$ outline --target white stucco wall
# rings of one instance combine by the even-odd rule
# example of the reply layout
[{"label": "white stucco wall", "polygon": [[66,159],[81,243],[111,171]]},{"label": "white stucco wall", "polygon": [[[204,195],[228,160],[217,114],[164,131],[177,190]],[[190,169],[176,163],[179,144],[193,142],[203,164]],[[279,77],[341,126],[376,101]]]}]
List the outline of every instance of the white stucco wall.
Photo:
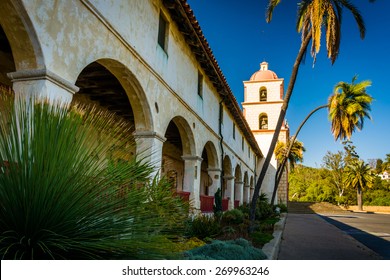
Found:
[{"label": "white stucco wall", "polygon": [[[39,61],[44,61],[35,70],[44,70],[44,73],[52,73],[55,79],[48,79],[46,74],[36,77],[37,89],[48,95],[55,95],[53,88],[61,84],[59,95],[63,95],[70,100],[78,89],[74,86],[80,73],[91,63],[97,61],[108,69],[119,81],[127,93],[135,115],[136,131],[142,137],[148,133],[160,137],[147,141],[154,149],[161,150],[163,138],[170,121],[175,118],[180,118],[185,123],[186,135],[190,142],[187,155],[200,157],[206,143],[210,142],[214,145],[219,166],[222,166],[219,133],[219,109],[220,97],[206,75],[167,11],[160,0],[62,0],[55,1],[37,0],[4,0],[8,3],[14,2],[23,7],[34,32],[31,36],[40,51]],[[248,141],[244,140],[244,151],[242,147],[242,133],[236,124],[236,138],[232,137],[234,118],[224,105],[223,134],[224,153],[229,156],[233,169],[239,164],[242,178],[247,171],[249,178],[255,178],[255,155],[249,149]],[[158,23],[161,11],[169,22],[168,45],[166,52],[157,44]],[[33,76],[36,71],[31,71],[14,83],[14,88],[19,88],[21,93],[31,87],[25,76]],[[198,70],[204,75],[202,99],[197,93],[198,79]],[[201,161],[197,161],[199,172]],[[192,182],[199,185],[199,179]]]}]

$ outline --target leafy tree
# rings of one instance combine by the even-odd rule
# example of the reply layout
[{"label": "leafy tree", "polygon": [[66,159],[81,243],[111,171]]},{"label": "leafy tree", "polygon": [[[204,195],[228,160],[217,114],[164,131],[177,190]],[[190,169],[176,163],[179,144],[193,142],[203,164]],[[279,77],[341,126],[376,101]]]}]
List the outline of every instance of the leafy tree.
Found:
[{"label": "leafy tree", "polygon": [[345,169],[344,181],[346,185],[346,187],[356,189],[357,193],[357,197],[358,209],[362,211],[363,209],[363,200],[362,193],[365,188],[371,188],[373,185],[375,176],[371,172],[369,165],[364,163],[364,161],[360,160],[353,160]]},{"label": "leafy tree", "polygon": [[[302,33],[302,43],[295,61],[280,113],[271,144],[255,187],[254,195],[251,204],[250,218],[251,222],[250,231],[253,230],[255,215],[255,209],[257,200],[259,196],[259,192],[264,179],[273,154],[286,113],[298,73],[301,62],[307,50],[308,45],[312,40],[312,54],[314,59],[320,48],[321,34],[321,30],[325,28],[326,40],[326,45],[328,52],[328,56],[334,64],[339,52],[341,33],[342,9],[345,8],[351,12],[359,28],[361,38],[365,37],[365,27],[363,19],[357,8],[348,1],[344,0],[303,0],[298,2],[298,14],[296,27],[298,32]],[[269,0],[266,17],[267,22],[271,21],[274,9],[281,1],[279,0]]]},{"label": "leafy tree", "polygon": [[331,203],[335,202],[336,193],[331,185],[330,180],[330,171],[326,169],[322,168],[316,168],[308,167],[301,165],[297,165],[297,167],[290,173],[289,178],[289,201],[315,202],[326,201]]},{"label": "leafy tree", "polygon": [[385,164],[384,164],[383,160],[379,159],[376,160],[375,170],[377,174],[379,174],[383,171],[383,167],[387,165]]},{"label": "leafy tree", "polygon": [[350,164],[359,159],[359,156],[355,150],[356,148],[356,146],[354,146],[352,141],[348,140],[342,142],[345,153],[344,159],[345,165],[346,166]]},{"label": "leafy tree", "polygon": [[344,155],[340,150],[336,153],[331,153],[329,150],[325,156],[324,155],[323,161],[324,167],[328,169],[330,172],[331,179],[330,182],[337,190],[338,192],[338,197],[337,201],[339,205],[340,204],[342,196],[343,196],[345,189],[343,181],[344,159]]},{"label": "leafy tree", "polygon": [[166,181],[150,178],[154,168],[142,158],[128,158],[130,128],[127,122],[108,112],[82,106],[66,107],[39,100],[17,100],[16,104],[11,96],[0,94],[0,164],[0,255],[2,259],[135,259],[168,258],[173,251],[172,239],[184,231],[184,222],[188,216],[188,204],[172,194],[171,187]]},{"label": "leafy tree", "polygon": [[365,192],[364,200],[366,205],[383,206],[390,206],[390,181],[388,180],[383,180],[378,176],[375,177],[375,178],[373,187]]},{"label": "leafy tree", "polygon": [[374,170],[376,167],[376,165],[377,159],[367,159],[367,163],[370,167],[370,168]]},{"label": "leafy tree", "polygon": [[383,163],[382,167],[382,171],[386,170],[389,171],[390,169],[390,154],[386,154],[386,158]]}]

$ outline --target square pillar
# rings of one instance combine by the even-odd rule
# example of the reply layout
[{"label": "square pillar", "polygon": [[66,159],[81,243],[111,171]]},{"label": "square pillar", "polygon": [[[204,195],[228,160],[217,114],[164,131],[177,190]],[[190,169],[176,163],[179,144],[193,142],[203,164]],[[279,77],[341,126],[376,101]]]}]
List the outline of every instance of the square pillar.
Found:
[{"label": "square pillar", "polygon": [[234,187],[234,200],[238,200],[240,206],[243,202],[243,188],[244,182],[240,181],[242,182],[235,182]]},{"label": "square pillar", "polygon": [[244,185],[243,199],[243,203],[247,203],[247,205],[250,201],[250,185]]},{"label": "square pillar", "polygon": [[166,138],[153,131],[135,131],[133,134],[136,144],[136,154],[139,159],[145,160],[151,163],[155,168],[155,172],[152,176],[152,179],[156,174],[161,175],[162,153],[163,144],[166,140]]},{"label": "square pillar", "polygon": [[233,194],[234,186],[234,181],[235,177],[233,176],[226,176],[224,177],[225,183],[224,188],[224,198],[229,198],[229,200],[228,209],[230,210],[234,208],[234,192]]},{"label": "square pillar", "polygon": [[190,156],[186,155],[181,157],[184,161],[184,170],[183,187],[183,191],[190,192],[190,198],[193,202],[193,207],[200,210],[200,181],[201,163],[203,159],[197,156]]}]

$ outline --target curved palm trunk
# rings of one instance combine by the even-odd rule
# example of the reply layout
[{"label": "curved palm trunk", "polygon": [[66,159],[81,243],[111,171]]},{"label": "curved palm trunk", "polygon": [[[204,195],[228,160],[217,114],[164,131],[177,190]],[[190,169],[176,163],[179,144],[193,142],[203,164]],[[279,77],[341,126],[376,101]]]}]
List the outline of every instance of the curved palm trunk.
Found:
[{"label": "curved palm trunk", "polygon": [[250,222],[249,231],[252,232],[254,228],[255,214],[256,207],[257,201],[259,197],[260,189],[263,182],[275,148],[282,125],[284,121],[290,98],[291,98],[293,90],[301,62],[312,36],[310,31],[305,38],[302,43],[293,67],[291,77],[289,83],[283,103],[273,138],[264,163],[260,173],[259,178],[256,184],[250,208]]},{"label": "curved palm trunk", "polygon": [[271,201],[271,205],[274,205],[276,194],[279,184],[283,174],[283,171],[285,167],[292,148],[295,141],[300,131],[303,126],[312,115],[319,110],[324,108],[328,108],[328,104],[326,104],[318,107],[311,111],[303,121],[298,128],[297,131],[290,141],[288,148],[287,148],[285,156],[282,161],[277,170],[275,177],[275,183],[272,197]]}]

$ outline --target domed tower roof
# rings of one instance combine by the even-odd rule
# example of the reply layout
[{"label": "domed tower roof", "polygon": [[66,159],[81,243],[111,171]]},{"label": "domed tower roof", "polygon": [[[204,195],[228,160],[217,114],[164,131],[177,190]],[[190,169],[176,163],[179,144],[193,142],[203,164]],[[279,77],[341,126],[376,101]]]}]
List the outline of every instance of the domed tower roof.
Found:
[{"label": "domed tower roof", "polygon": [[278,77],[274,71],[268,70],[268,63],[266,62],[262,62],[260,65],[260,70],[256,72],[251,76],[250,81],[258,81],[269,80],[278,79]]}]

